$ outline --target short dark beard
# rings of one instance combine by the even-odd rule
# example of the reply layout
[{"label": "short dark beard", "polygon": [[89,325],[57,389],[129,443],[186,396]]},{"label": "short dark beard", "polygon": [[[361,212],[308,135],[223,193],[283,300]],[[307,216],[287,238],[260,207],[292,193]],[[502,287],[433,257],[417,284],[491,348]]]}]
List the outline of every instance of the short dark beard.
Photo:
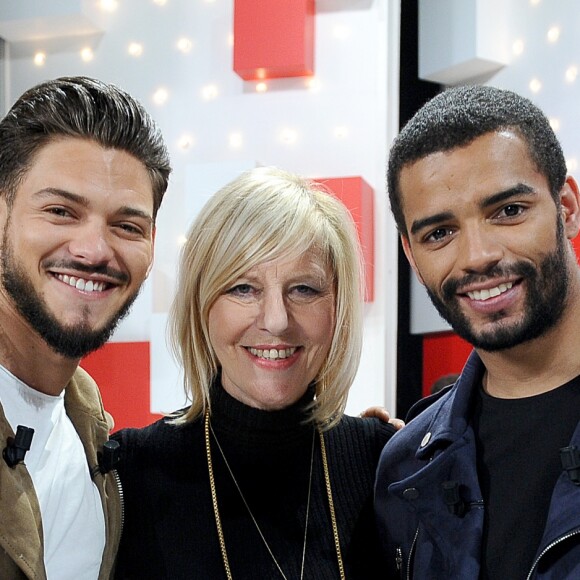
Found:
[{"label": "short dark beard", "polygon": [[[7,236],[7,228],[5,232],[1,252],[1,283],[21,315],[28,323],[44,340],[55,353],[71,359],[78,359],[102,346],[110,337],[119,323],[128,313],[131,306],[139,294],[140,288],[128,298],[117,313],[108,320],[101,329],[94,330],[88,322],[89,311],[86,307],[85,320],[73,326],[62,325],[50,311],[44,299],[34,290],[32,282],[26,273],[15,261],[12,249]],[[83,270],[88,273],[91,269],[84,265]],[[97,272],[99,268],[91,270]]]},{"label": "short dark beard", "polygon": [[[493,266],[483,274],[470,274],[459,280],[449,280],[442,287],[442,297],[437,295],[432,289],[427,288],[430,299],[440,314],[452,327],[457,334],[477,348],[491,352],[508,349],[543,335],[560,320],[566,305],[569,287],[570,273],[566,258],[566,242],[562,224],[558,219],[556,249],[544,257],[538,269],[526,262],[517,262],[507,267]],[[471,283],[481,282],[494,277],[506,277],[512,275],[525,279],[527,292],[522,321],[509,324],[500,322],[506,313],[499,311],[494,318],[497,322],[493,330],[485,332],[476,332],[468,318],[461,309],[457,295],[457,289]]]}]

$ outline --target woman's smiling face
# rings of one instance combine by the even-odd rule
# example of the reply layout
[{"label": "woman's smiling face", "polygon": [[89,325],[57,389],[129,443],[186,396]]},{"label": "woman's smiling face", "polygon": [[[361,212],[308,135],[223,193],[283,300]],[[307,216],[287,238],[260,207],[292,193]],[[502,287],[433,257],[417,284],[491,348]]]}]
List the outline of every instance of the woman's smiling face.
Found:
[{"label": "woman's smiling face", "polygon": [[297,401],[318,374],[328,354],[334,333],[335,317],[335,286],[332,272],[317,252],[311,250],[296,259],[280,258],[253,267],[226,289],[209,310],[209,326],[210,340],[221,367],[222,385],[231,396],[252,407],[268,410],[282,409]]}]

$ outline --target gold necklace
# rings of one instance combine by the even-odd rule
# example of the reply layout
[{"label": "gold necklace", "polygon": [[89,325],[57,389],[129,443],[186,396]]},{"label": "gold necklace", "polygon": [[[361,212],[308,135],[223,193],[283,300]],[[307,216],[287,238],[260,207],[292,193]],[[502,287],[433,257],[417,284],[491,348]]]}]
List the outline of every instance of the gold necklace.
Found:
[{"label": "gold necklace", "polygon": [[[261,538],[282,577],[287,580],[286,576],[282,570],[262,532],[234,476],[210,423],[208,410],[206,410],[204,418],[205,442],[212,501],[221,552],[226,574],[228,580],[232,580],[232,576],[228,558],[218,505],[212,460],[210,438],[210,429],[212,434],[232,479]],[[326,451],[323,433],[318,429],[326,488],[329,505],[333,535],[337,557],[340,579],[345,580],[345,576],[341,553],[338,530],[331,488]],[[314,446],[314,432],[311,452],[310,471],[305,523],[304,541],[303,545],[300,580],[303,579],[311,491],[313,468]]]}]

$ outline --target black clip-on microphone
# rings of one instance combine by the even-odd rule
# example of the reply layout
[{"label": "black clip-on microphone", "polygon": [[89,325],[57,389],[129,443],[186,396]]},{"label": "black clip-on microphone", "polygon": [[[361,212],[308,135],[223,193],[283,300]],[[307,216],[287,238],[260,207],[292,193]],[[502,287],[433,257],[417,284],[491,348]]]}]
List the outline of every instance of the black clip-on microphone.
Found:
[{"label": "black clip-on microphone", "polygon": [[578,449],[575,445],[560,448],[560,457],[563,469],[567,471],[570,479],[575,485],[580,485],[580,453]]},{"label": "black clip-on microphone", "polygon": [[98,453],[99,469],[102,474],[107,473],[113,469],[120,459],[120,444],[115,440],[109,440],[104,443],[102,452]]},{"label": "black clip-on microphone", "polygon": [[16,434],[14,438],[10,437],[8,438],[6,447],[3,451],[3,458],[9,467],[14,468],[19,463],[23,461],[26,453],[30,448],[32,439],[34,433],[34,429],[21,425],[17,426]]},{"label": "black clip-on microphone", "polygon": [[444,481],[441,485],[443,491],[444,501],[450,513],[461,517],[465,516],[467,505],[462,499],[460,493],[460,485],[455,481]]}]

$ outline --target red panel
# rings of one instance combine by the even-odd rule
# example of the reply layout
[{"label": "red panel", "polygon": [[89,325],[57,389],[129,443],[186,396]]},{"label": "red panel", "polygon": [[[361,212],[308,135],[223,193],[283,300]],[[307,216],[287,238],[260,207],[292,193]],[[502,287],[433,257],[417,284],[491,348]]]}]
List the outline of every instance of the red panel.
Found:
[{"label": "red panel", "polygon": [[423,396],[428,395],[432,384],[438,377],[451,373],[459,373],[462,369],[468,357],[472,350],[472,346],[467,342],[452,332],[438,334],[426,335],[423,340]]},{"label": "red panel", "polygon": [[315,13],[314,0],[234,0],[234,70],[243,80],[255,80],[284,77],[311,76],[314,72],[314,45]]},{"label": "red panel", "polygon": [[365,267],[365,282],[366,290],[365,299],[368,303],[374,300],[374,190],[362,177],[354,176],[352,177],[345,177],[322,179],[315,180],[324,185],[346,205],[350,212],[356,225],[362,250]]},{"label": "red panel", "polygon": [[115,430],[126,427],[140,427],[150,424],[162,416],[150,413],[150,342],[111,342],[106,344],[98,350],[90,354],[81,361],[81,365],[95,380],[99,386],[105,408],[113,417],[115,422]]}]

